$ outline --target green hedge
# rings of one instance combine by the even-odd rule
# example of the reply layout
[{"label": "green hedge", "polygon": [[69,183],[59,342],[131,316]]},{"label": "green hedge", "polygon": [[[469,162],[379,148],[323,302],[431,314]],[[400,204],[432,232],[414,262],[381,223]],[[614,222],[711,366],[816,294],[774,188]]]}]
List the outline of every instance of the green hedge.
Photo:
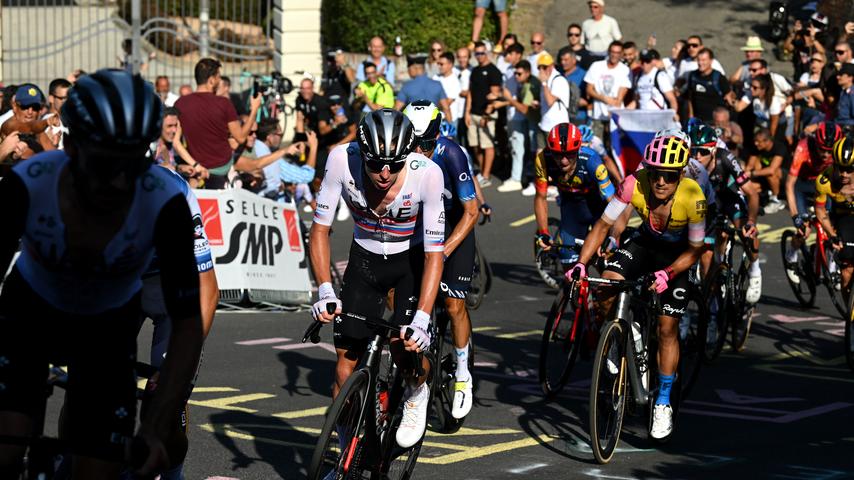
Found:
[{"label": "green hedge", "polygon": [[[364,52],[370,39],[378,34],[388,44],[387,53],[391,53],[395,37],[400,35],[405,52],[428,52],[431,40],[437,39],[454,49],[464,46],[470,41],[474,2],[461,0],[434,0],[424,1],[402,0],[322,0],[322,27],[323,43],[330,47],[340,48],[352,52]],[[497,40],[498,30],[497,18],[490,9],[485,18],[481,39]]]}]

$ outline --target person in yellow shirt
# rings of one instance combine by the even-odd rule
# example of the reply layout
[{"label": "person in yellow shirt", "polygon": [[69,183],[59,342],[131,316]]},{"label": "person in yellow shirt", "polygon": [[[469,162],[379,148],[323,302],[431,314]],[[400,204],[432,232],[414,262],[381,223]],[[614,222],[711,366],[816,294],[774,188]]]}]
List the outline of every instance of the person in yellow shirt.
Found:
[{"label": "person in yellow shirt", "polygon": [[364,103],[363,112],[362,116],[367,113],[383,108],[394,108],[395,100],[393,88],[386,79],[379,75],[376,65],[371,62],[365,62],[363,63],[366,80],[360,83],[354,91],[356,99]]},{"label": "person in yellow shirt", "polygon": [[[837,141],[832,150],[833,165],[816,178],[815,213],[831,240],[833,249],[838,253],[837,260],[841,263],[842,289],[846,302],[850,292],[850,283],[854,267],[854,136],[849,135]],[[829,197],[831,206],[829,213],[827,206]]]}]

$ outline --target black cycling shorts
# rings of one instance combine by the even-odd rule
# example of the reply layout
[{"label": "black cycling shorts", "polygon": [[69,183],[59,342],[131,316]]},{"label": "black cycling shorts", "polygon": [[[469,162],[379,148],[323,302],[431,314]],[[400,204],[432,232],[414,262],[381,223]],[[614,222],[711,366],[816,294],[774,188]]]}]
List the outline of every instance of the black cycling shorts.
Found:
[{"label": "black cycling shorts", "polygon": [[46,386],[49,364],[68,366],[68,385],[65,400],[65,433],[73,454],[117,462],[123,462],[125,443],[133,435],[136,415],[136,379],[135,372],[137,323],[140,307],[139,294],[123,306],[95,315],[75,315],[55,309],[36,293],[15,268],[5,281],[0,299],[0,411],[14,411],[37,417],[44,415]]},{"label": "black cycling shorts", "polygon": [[[627,239],[615,253],[605,262],[606,270],[622,275],[625,279],[634,280],[646,274],[660,270],[672,264],[687,248],[687,244],[677,243],[668,243],[648,238],[641,234],[637,233]],[[663,315],[678,318],[684,313],[688,302],[688,275],[686,270],[668,282],[668,288],[660,297]]]},{"label": "black cycling shorts", "polygon": [[472,230],[457,247],[449,257],[445,259],[442,278],[440,285],[442,295],[446,297],[464,300],[470,290],[474,266],[476,251],[475,232]]},{"label": "black cycling shorts", "polygon": [[[409,254],[414,250],[421,250],[423,245],[413,245],[410,250],[396,254],[385,256],[369,252],[354,241],[351,246],[348,264],[343,277],[343,285],[341,295],[342,307],[344,311],[361,315],[380,318],[384,317],[387,296],[390,290],[394,288],[394,315],[390,323],[398,325],[410,324],[416,310],[424,266],[424,254]],[[366,350],[368,342],[373,336],[373,332],[361,322],[345,317],[337,317],[334,323],[333,335],[335,347],[360,355]]]},{"label": "black cycling shorts", "polygon": [[831,216],[831,221],[834,226],[839,237],[843,243],[843,248],[837,258],[842,262],[849,264],[854,264],[854,216],[850,215],[842,215],[837,217]]}]

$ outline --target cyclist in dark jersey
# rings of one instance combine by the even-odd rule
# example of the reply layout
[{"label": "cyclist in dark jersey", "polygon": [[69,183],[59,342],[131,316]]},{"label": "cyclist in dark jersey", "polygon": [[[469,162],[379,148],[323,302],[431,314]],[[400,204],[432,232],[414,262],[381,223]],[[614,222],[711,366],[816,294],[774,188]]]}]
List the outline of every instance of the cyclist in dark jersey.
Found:
[{"label": "cyclist in dark jersey", "polygon": [[[49,363],[69,366],[69,383],[61,431],[73,454],[75,478],[118,478],[127,462],[124,455],[134,430],[136,407],[136,339],[142,277],[155,253],[160,257],[164,298],[173,326],[169,355],[161,368],[160,385],[136,437],[147,445],[148,455],[138,473],[149,477],[184,458],[167,450],[198,362],[202,344],[198,275],[193,250],[193,224],[187,202],[168,171],[154,165],[145,154],[150,142],[160,135],[162,105],[149,82],[120,70],[104,70],[79,78],[62,109],[63,124],[69,128],[65,151],[45,152],[17,165],[0,183],[0,203],[15,207],[4,209],[0,221],[0,270],[5,272],[21,239],[22,251],[0,294],[0,392],[0,435],[27,437],[33,433],[34,417],[43,415],[46,371]],[[16,478],[22,466],[24,446],[1,445],[0,450],[0,478]]]},{"label": "cyclist in dark jersey", "polygon": [[465,154],[460,146],[448,138],[439,136],[442,116],[438,108],[428,100],[415,100],[403,110],[412,123],[416,134],[416,151],[430,158],[442,169],[444,180],[444,199],[445,258],[442,282],[440,286],[447,313],[450,317],[457,359],[455,394],[451,416],[458,419],[465,417],[471,409],[473,401],[473,379],[468,367],[469,343],[471,324],[465,301],[466,296],[469,290],[474,269],[475,251],[475,241],[474,226],[478,218],[478,202],[470,168]]}]

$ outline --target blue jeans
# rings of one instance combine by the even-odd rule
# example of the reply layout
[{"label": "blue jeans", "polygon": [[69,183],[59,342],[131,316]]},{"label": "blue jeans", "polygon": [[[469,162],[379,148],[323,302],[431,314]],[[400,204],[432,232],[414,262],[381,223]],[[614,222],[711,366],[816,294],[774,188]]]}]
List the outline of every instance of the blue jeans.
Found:
[{"label": "blue jeans", "polygon": [[492,4],[496,13],[502,12],[506,11],[506,0],[476,0],[476,8],[482,8],[487,9]]},{"label": "blue jeans", "polygon": [[510,121],[510,143],[512,155],[512,162],[510,179],[516,181],[522,182],[523,168],[525,163],[525,159],[528,152],[535,152],[537,149],[537,143],[535,126],[530,124],[527,119],[520,121]]}]

